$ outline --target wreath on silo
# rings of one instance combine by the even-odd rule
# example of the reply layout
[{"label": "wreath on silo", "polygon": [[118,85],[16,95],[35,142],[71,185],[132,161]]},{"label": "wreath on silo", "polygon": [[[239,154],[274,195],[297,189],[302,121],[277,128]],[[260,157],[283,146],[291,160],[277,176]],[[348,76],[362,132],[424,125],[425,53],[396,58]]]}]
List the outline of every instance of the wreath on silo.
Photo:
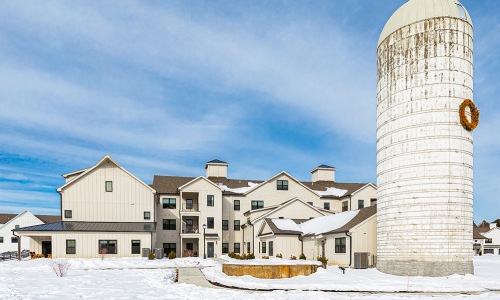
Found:
[{"label": "wreath on silo", "polygon": [[[459,110],[460,122],[464,129],[468,131],[472,131],[478,126],[479,120],[479,116],[480,112],[475,105],[470,99],[465,99],[461,104],[459,108]],[[469,122],[468,118],[467,118],[465,110],[468,106],[469,109],[471,114],[471,121]]]}]

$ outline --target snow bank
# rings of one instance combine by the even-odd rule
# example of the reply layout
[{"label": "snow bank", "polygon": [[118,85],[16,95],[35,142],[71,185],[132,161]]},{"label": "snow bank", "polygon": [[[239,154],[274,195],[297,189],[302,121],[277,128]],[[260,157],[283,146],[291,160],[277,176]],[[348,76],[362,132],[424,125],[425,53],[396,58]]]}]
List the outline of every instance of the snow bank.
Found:
[{"label": "snow bank", "polygon": [[355,217],[359,213],[359,209],[354,211],[349,211],[327,216],[319,217],[312,219],[300,224],[296,224],[293,220],[289,219],[271,219],[278,229],[283,230],[290,230],[295,231],[302,232],[303,235],[310,234],[315,234],[315,235],[335,230],[343,226]]},{"label": "snow bank", "polygon": [[348,191],[349,190],[337,189],[339,188],[329,187],[331,188],[327,188],[326,191],[314,191],[317,193],[321,196],[330,196],[341,197],[345,195]]}]

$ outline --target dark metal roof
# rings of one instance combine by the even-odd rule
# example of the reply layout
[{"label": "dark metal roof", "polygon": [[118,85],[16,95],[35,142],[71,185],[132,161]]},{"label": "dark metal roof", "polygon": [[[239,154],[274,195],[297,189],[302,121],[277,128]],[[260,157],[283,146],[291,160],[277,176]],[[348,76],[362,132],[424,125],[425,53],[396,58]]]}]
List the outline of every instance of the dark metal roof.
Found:
[{"label": "dark metal roof", "polygon": [[332,169],[336,169],[334,167],[324,164],[321,165],[316,168],[323,168]]},{"label": "dark metal roof", "polygon": [[215,160],[212,160],[206,163],[209,164],[229,164],[226,162],[222,161],[218,159],[213,159]]},{"label": "dark metal roof", "polygon": [[155,223],[151,222],[73,222],[61,221],[63,222],[58,222],[47,224],[38,225],[20,228],[14,231],[72,231],[97,232],[155,232]]}]

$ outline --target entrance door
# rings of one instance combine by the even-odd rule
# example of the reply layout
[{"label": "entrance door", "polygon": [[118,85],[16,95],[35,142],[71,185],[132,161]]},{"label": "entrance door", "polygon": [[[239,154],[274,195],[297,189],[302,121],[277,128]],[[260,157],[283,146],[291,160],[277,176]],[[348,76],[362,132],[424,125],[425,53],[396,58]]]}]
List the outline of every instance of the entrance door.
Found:
[{"label": "entrance door", "polygon": [[214,257],[214,242],[208,242],[207,245],[207,257]]},{"label": "entrance door", "polygon": [[50,255],[52,254],[51,247],[51,241],[42,241],[42,253],[44,257],[47,257],[50,253]]},{"label": "entrance door", "polygon": [[274,255],[273,252],[273,241],[269,241],[269,256],[273,256]]}]

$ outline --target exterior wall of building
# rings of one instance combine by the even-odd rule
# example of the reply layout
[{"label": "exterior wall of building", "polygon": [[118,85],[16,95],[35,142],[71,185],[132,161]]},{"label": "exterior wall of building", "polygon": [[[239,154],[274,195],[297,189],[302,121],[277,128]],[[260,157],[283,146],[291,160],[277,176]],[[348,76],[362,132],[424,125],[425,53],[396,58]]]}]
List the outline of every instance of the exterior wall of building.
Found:
[{"label": "exterior wall of building", "polygon": [[[119,257],[133,257],[142,255],[142,248],[151,248],[151,233],[137,232],[128,232],[124,233],[116,232],[105,233],[85,232],[34,232],[27,236],[23,236],[22,239],[30,240],[30,250],[38,254],[42,254],[42,241],[51,241],[52,249],[52,258],[86,258]],[[117,254],[99,254],[99,240],[111,240],[116,241]],[[66,240],[75,240],[76,244],[76,254],[66,254]],[[132,254],[132,240],[140,240],[140,254]]]},{"label": "exterior wall of building", "polygon": [[[121,222],[140,222],[149,221],[144,219],[144,212],[150,212],[152,223],[155,213],[154,195],[152,190],[111,162],[104,162],[85,176],[68,185],[60,192],[62,196],[62,221],[82,221]],[[106,192],[105,185],[105,181],[112,181],[112,192]],[[72,210],[72,218],[65,218],[64,210]]]},{"label": "exterior wall of building", "polygon": [[[294,255],[298,260],[302,250],[302,243],[299,239],[299,235],[275,235],[270,237],[264,237],[257,240],[257,248],[260,243],[260,247],[262,247],[262,243],[266,241],[266,253],[263,253],[261,248],[256,252],[256,257],[263,256],[277,257],[275,256],[281,254],[283,258],[289,259]],[[269,255],[269,241],[273,241],[273,255]]]},{"label": "exterior wall of building", "polygon": [[[44,224],[44,223],[30,212],[25,210],[24,212],[15,217],[5,224],[0,225],[0,238],[3,238],[3,243],[0,243],[0,253],[11,251],[18,251],[18,242],[12,242],[12,238],[15,238],[12,231],[17,226],[21,228],[35,225]],[[21,239],[21,250],[29,249],[30,244],[28,239]]]},{"label": "exterior wall of building", "polygon": [[488,241],[490,240],[484,241],[483,248],[484,254],[491,254],[500,255],[500,228],[496,227],[483,234],[486,238],[491,239],[491,243]]},{"label": "exterior wall of building", "polygon": [[[179,258],[182,254],[181,245],[180,232],[182,232],[183,224],[180,217],[180,213],[182,202],[179,195],[169,194],[161,194],[158,196],[159,202],[156,207],[156,218],[157,226],[155,243],[157,248],[163,248],[163,243],[176,243],[176,254]],[[172,219],[176,220],[176,230],[167,230],[163,229],[163,220],[167,219]],[[171,198],[175,199],[176,203],[176,207],[173,209],[167,208],[163,208],[163,198]]]},{"label": "exterior wall of building", "polygon": [[350,200],[351,202],[352,207],[350,207],[350,210],[356,210],[361,208],[359,205],[359,201],[362,200],[364,204],[364,207],[367,207],[372,206],[371,201],[372,199],[376,199],[376,190],[373,186],[369,185],[368,185],[362,189],[354,194],[352,196]]},{"label": "exterior wall of building", "polygon": [[473,99],[472,60],[472,24],[461,19],[449,17],[437,17],[416,22],[398,29],[381,42],[378,48],[377,138],[378,234],[378,259],[377,266],[382,272],[400,275],[444,276],[456,273],[460,274],[473,273],[472,256],[472,222],[473,156],[472,133],[464,129],[460,123],[458,109],[464,99]]},{"label": "exterior wall of building", "polygon": [[325,169],[317,168],[319,169],[315,169],[312,173],[312,182],[321,181],[335,181],[335,170],[333,169]]}]

